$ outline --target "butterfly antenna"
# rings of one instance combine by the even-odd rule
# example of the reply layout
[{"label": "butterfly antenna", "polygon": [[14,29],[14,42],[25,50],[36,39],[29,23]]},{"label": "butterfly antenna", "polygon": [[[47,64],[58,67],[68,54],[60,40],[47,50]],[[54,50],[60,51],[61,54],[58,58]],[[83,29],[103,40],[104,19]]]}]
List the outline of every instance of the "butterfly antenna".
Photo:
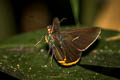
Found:
[{"label": "butterfly antenna", "polygon": [[68,18],[62,18],[60,21],[60,23],[67,19]]},{"label": "butterfly antenna", "polygon": [[42,36],[42,38],[33,46],[37,46],[42,40],[44,36]]}]

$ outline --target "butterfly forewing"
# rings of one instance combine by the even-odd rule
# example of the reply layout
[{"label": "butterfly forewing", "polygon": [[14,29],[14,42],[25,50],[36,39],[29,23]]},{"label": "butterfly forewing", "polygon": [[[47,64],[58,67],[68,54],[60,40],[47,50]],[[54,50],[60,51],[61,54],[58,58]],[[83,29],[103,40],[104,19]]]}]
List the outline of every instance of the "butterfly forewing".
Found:
[{"label": "butterfly forewing", "polygon": [[63,35],[64,39],[67,39],[65,40],[69,41],[75,45],[78,50],[83,51],[87,49],[98,37],[100,33],[100,28],[96,27],[91,27],[93,28],[83,28],[75,30],[71,30],[63,31],[60,33]]},{"label": "butterfly forewing", "polygon": [[54,19],[52,24],[53,32],[59,32],[60,22],[58,18],[57,17],[55,18]]}]

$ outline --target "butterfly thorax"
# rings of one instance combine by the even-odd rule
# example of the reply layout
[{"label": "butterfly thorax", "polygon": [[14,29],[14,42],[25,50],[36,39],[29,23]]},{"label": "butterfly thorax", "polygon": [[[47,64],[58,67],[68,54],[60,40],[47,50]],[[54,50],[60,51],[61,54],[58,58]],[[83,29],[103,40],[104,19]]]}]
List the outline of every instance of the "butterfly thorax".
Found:
[{"label": "butterfly thorax", "polygon": [[63,47],[61,46],[63,41],[62,36],[63,35],[55,34],[57,33],[51,34],[48,33],[45,37],[46,42],[51,46],[58,47]]},{"label": "butterfly thorax", "polygon": [[52,34],[47,34],[45,37],[46,42],[50,45],[53,46],[55,46],[55,41]]}]

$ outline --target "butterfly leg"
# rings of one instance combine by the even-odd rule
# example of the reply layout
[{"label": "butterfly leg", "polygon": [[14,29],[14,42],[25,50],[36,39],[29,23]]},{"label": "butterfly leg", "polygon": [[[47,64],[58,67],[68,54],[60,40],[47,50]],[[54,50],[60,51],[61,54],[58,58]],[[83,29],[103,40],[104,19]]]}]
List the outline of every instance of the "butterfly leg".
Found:
[{"label": "butterfly leg", "polygon": [[49,57],[50,51],[51,53],[51,49],[50,47],[47,53],[48,54],[47,59],[45,63],[47,64]]},{"label": "butterfly leg", "polygon": [[53,54],[52,53],[50,60],[50,62],[51,68],[52,66]]},{"label": "butterfly leg", "polygon": [[[49,44],[49,49],[47,55],[48,53],[48,57],[49,57],[50,53],[52,49],[52,48]],[[52,68],[52,65],[53,53],[50,57],[50,64]],[[49,58],[47,58],[46,64],[47,63]]]}]

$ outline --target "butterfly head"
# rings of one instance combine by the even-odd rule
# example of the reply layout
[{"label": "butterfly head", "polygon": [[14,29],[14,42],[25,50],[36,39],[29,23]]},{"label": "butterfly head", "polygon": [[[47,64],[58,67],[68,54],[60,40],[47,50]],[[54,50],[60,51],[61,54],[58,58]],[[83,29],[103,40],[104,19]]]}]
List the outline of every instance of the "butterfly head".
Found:
[{"label": "butterfly head", "polygon": [[52,26],[50,25],[51,26],[47,26],[47,32],[50,34],[52,34]]}]

